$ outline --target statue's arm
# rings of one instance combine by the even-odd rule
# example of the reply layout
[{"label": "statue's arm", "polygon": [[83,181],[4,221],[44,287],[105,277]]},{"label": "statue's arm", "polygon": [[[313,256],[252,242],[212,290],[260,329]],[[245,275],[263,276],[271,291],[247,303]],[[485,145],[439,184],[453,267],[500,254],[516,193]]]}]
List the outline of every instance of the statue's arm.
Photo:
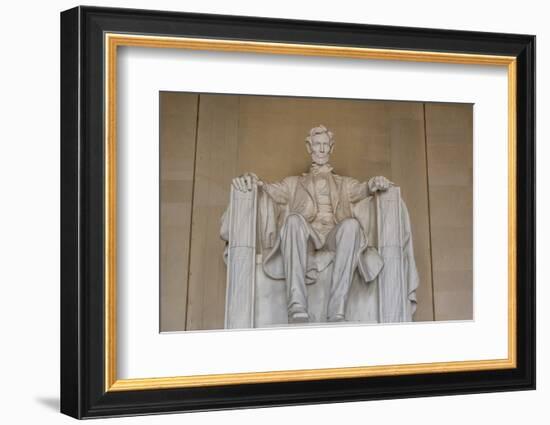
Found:
[{"label": "statue's arm", "polygon": [[282,181],[278,182],[274,182],[270,183],[264,182],[261,187],[264,192],[278,204],[285,204],[289,202],[290,195],[289,186],[287,179],[283,179]]},{"label": "statue's arm", "polygon": [[292,177],[287,177],[279,182],[267,183],[260,179],[256,174],[249,172],[237,177],[232,180],[232,185],[234,189],[244,192],[251,191],[254,185],[258,187],[278,204],[286,204],[289,202],[292,183]]},{"label": "statue's arm", "polygon": [[351,178],[349,185],[349,193],[348,193],[350,201],[353,203],[358,202],[368,197],[373,195],[379,191],[384,191],[394,184],[385,177],[381,176],[376,176],[368,180],[368,182],[359,182],[358,180]]},{"label": "statue's arm", "polygon": [[353,203],[358,202],[370,196],[370,192],[368,186],[368,182],[361,182],[355,179],[351,178],[349,182],[348,188],[348,192],[349,200]]}]

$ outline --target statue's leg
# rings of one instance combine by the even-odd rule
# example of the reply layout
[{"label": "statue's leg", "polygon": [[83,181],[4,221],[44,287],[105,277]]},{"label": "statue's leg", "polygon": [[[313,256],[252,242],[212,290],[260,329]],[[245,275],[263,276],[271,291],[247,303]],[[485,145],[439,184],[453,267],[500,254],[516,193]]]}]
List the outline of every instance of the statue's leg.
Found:
[{"label": "statue's leg", "polygon": [[286,278],[288,307],[289,316],[292,321],[308,322],[307,307],[307,293],[305,279],[307,263],[307,247],[309,235],[309,229],[304,218],[297,214],[291,214],[287,216],[281,230],[281,250],[283,259]]},{"label": "statue's leg", "polygon": [[335,253],[327,313],[329,321],[344,321],[346,304],[354,273],[357,263],[357,257],[361,243],[361,228],[359,222],[353,218],[347,218],[336,225],[331,231],[327,237],[327,248]]}]

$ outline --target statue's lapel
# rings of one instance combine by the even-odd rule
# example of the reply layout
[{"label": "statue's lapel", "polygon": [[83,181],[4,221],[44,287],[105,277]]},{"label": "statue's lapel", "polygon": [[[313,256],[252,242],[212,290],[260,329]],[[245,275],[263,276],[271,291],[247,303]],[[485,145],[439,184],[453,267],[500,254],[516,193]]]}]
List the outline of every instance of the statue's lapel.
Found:
[{"label": "statue's lapel", "polygon": [[331,172],[328,179],[330,190],[330,195],[332,207],[334,212],[336,212],[340,199],[339,195],[341,190],[341,179]]},{"label": "statue's lapel", "polygon": [[313,175],[310,173],[306,173],[308,174],[304,174],[300,180],[300,182],[303,187],[310,197],[315,206],[316,204],[316,198],[315,193]]},{"label": "statue's lapel", "polygon": [[[341,191],[342,179],[338,176],[332,173],[328,173],[328,181],[330,189],[330,195],[333,211],[335,211],[338,206],[340,202],[340,197],[339,195]],[[303,175],[300,179],[300,183],[310,197],[315,206],[317,206],[315,191],[313,174],[309,173]]]}]

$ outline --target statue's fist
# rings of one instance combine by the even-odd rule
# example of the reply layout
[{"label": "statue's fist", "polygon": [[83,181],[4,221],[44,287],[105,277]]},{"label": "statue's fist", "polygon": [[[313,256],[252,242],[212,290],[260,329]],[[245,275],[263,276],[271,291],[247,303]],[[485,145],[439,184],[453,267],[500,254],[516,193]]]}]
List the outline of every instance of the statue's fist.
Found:
[{"label": "statue's fist", "polygon": [[258,178],[256,174],[248,172],[241,176],[237,177],[232,180],[232,185],[235,189],[244,192],[251,191],[254,185],[262,186],[263,182]]},{"label": "statue's fist", "polygon": [[378,176],[371,178],[368,182],[368,187],[371,194],[372,194],[378,191],[384,191],[388,189],[390,189],[388,188],[394,184],[391,181],[386,178],[382,176]]}]

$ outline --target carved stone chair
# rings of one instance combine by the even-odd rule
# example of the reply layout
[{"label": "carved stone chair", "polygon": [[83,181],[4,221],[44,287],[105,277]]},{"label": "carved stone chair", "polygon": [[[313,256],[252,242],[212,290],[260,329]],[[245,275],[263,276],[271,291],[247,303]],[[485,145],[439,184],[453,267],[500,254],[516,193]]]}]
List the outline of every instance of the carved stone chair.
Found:
[{"label": "carved stone chair", "polygon": [[[222,220],[222,238],[227,240],[226,252],[227,278],[225,320],[225,328],[253,328],[289,325],[285,281],[272,279],[264,273],[262,262],[262,251],[257,238],[258,207],[258,190],[255,186],[251,192],[242,192],[231,188],[229,206]],[[346,321],[362,323],[403,322],[411,321],[416,305],[415,291],[418,285],[418,278],[414,261],[408,215],[405,205],[401,198],[399,187],[394,186],[384,192],[380,192],[367,202],[375,202],[375,244],[384,263],[382,270],[374,281],[366,284],[356,272],[352,283],[346,308]],[[325,322],[332,269],[331,264],[320,272],[316,282],[308,286],[308,310],[312,324]],[[328,254],[318,250],[315,255]]]}]

